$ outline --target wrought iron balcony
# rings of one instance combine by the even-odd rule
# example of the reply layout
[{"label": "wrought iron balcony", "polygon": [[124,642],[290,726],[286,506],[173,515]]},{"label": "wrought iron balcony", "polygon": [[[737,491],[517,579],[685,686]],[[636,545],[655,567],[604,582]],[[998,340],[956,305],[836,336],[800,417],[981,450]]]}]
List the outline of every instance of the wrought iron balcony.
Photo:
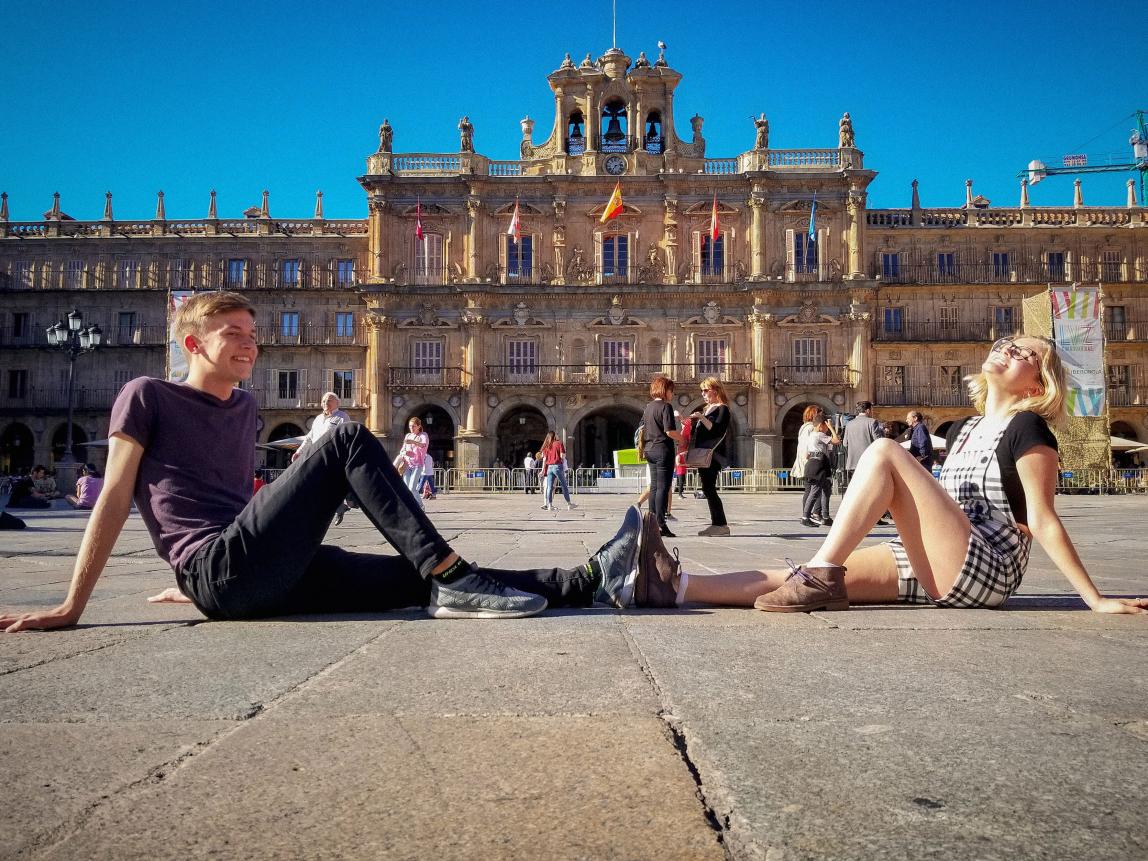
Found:
[{"label": "wrought iron balcony", "polygon": [[879,260],[871,267],[870,275],[886,283],[925,284],[1003,284],[1016,283],[1037,284],[1100,281],[1104,283],[1119,283],[1131,280],[1143,280],[1144,273],[1136,274],[1133,279],[1124,264],[1087,261],[1050,262],[1039,258],[1022,259],[1010,256],[1008,261],[979,260],[966,262],[958,259],[941,264],[936,260],[907,260],[903,258],[895,264]]},{"label": "wrought iron balcony", "polygon": [[260,347],[277,346],[366,346],[366,340],[362,325],[358,320],[349,326],[331,325],[314,325],[302,324],[295,327],[269,324],[256,326],[256,336]]},{"label": "wrought iron balcony", "polygon": [[[6,386],[0,389],[0,409],[10,414],[23,412],[66,411],[68,405],[66,388],[56,388],[29,386],[21,391],[14,391]],[[74,390],[73,408],[78,411],[109,411],[120,388],[98,388],[78,387]]]},{"label": "wrought iron balcony", "polygon": [[1106,392],[1109,406],[1121,407],[1136,406],[1148,406],[1148,387],[1140,386],[1113,384],[1109,383]]},{"label": "wrought iron balcony", "polygon": [[875,342],[987,342],[999,337],[1013,337],[1020,333],[1019,325],[1001,326],[991,321],[904,321],[894,324],[878,319],[873,322],[872,337]]},{"label": "wrought iron balcony", "polygon": [[745,386],[753,384],[752,364],[748,363],[642,364],[619,361],[597,364],[579,364],[545,365],[529,363],[486,366],[486,386],[613,386],[622,385],[646,388],[655,374],[665,374],[675,381],[679,390],[684,392],[683,384],[695,384],[710,376],[717,377],[729,386]]},{"label": "wrought iron balcony", "polygon": [[856,388],[859,373],[847,365],[775,365],[773,369],[773,387],[778,390],[785,390],[801,388]]},{"label": "wrought iron balcony", "polygon": [[462,367],[441,367],[433,368],[406,366],[388,368],[388,385],[394,389],[461,389],[469,385],[469,375]]},{"label": "wrought iron balcony", "polygon": [[[248,389],[255,398],[259,409],[317,410],[322,408],[321,399],[327,388],[298,386],[292,387],[280,387],[273,385],[269,387],[252,387]],[[364,386],[354,386],[351,391],[340,398],[340,409],[366,408],[368,391]]]},{"label": "wrought iron balcony", "polygon": [[1148,319],[1138,318],[1126,318],[1122,320],[1106,319],[1104,323],[1105,336],[1108,341],[1123,342],[1134,341],[1148,341]]},{"label": "wrought iron balcony", "polygon": [[972,407],[966,390],[962,388],[953,388],[950,382],[945,381],[932,385],[913,385],[903,386],[891,385],[877,386],[874,397],[876,406],[899,406],[912,407],[917,406],[940,407]]}]

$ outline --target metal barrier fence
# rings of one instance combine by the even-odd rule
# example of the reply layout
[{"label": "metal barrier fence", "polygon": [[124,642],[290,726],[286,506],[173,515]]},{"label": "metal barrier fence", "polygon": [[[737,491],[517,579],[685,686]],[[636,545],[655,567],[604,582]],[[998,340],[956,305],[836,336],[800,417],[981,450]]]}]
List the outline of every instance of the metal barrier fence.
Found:
[{"label": "metal barrier fence", "polygon": [[[540,473],[519,468],[448,469],[436,468],[433,473],[437,492],[525,492],[529,480],[531,488],[543,489]],[[1130,468],[1061,470],[1055,491],[1060,494],[1115,494],[1148,493],[1148,469]],[[648,485],[647,470],[640,466],[627,466],[618,474],[613,468],[580,468],[567,471],[567,480],[572,494],[640,494]],[[719,473],[718,491],[753,493],[799,492],[804,488],[803,478],[789,469],[757,469],[730,467]],[[685,491],[692,493],[701,490],[696,469],[689,469],[686,476]],[[274,481],[284,470],[264,469],[267,480]]]}]

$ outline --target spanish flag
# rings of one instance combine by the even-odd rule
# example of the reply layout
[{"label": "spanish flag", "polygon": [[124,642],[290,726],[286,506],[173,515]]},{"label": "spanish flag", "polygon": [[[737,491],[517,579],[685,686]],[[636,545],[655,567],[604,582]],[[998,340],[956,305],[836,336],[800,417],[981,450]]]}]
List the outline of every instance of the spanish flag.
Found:
[{"label": "spanish flag", "polygon": [[624,210],[620,180],[616,185],[610,198],[600,218],[600,223],[605,223],[620,214]]},{"label": "spanish flag", "polygon": [[715,191],[711,215],[710,236],[712,242],[716,242],[720,235],[720,225],[717,200]]}]

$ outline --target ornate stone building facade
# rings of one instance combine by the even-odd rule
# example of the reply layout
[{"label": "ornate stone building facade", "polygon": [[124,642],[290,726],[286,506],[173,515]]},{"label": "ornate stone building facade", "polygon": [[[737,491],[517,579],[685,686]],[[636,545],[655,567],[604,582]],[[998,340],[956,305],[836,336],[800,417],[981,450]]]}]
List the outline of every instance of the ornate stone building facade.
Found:
[{"label": "ornate stone building facade", "polygon": [[[1121,435],[1147,439],[1148,223],[1131,190],[1125,207],[1087,207],[1080,198],[1065,208],[1030,207],[1023,187],[1017,208],[992,207],[968,190],[964,207],[923,210],[913,189],[910,208],[869,210],[865,191],[876,174],[865,167],[850,116],[826,124],[830,148],[773,150],[764,113],[747,130],[747,150],[733,157],[709,157],[697,113],[688,138],[678,137],[673,93],[682,76],[666,63],[610,50],[597,60],[565,61],[548,78],[556,106],[549,137],[535,144],[532,119],[523,119],[519,159],[499,162],[481,155],[481,131],[462,118],[458,153],[394,152],[395,130],[385,120],[360,182],[366,194],[366,220],[326,220],[320,195],[312,219],[272,218],[267,196],[242,219],[218,219],[213,194],[206,220],[168,220],[160,196],[153,220],[117,221],[109,199],[101,221],[71,221],[56,202],[41,222],[15,223],[0,209],[0,458],[17,467],[58,455],[65,425],[64,357],[48,349],[43,330],[74,306],[103,328],[107,347],[78,361],[77,438],[103,437],[114,392],[131,376],[164,373],[166,311],[169,291],[229,288],[247,292],[258,308],[263,354],[252,386],[261,407],[260,441],[302,433],[329,388],[352,414],[386,437],[400,436],[409,416],[422,415],[440,464],[461,467],[518,462],[550,427],[566,437],[572,464],[606,465],[614,448],[629,447],[653,372],[671,374],[682,413],[700,404],[699,382],[710,374],[724,379],[731,396],[736,459],[740,465],[770,468],[791,462],[801,410],[811,402],[842,413],[864,398],[875,401],[881,418],[900,420],[911,407],[924,411],[935,429],[969,410],[960,377],[978,367],[989,339],[1019,329],[1021,299],[1056,283],[1101,284],[1105,300],[1112,421]],[[617,182],[621,185],[625,211],[603,224],[599,218]],[[518,236],[507,233],[517,212]]]}]

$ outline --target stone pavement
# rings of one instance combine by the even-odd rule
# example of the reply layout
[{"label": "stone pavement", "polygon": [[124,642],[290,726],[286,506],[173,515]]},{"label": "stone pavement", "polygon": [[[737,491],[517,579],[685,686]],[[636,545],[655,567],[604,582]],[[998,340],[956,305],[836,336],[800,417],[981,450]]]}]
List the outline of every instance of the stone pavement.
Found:
[{"label": "stone pavement", "polygon": [[[148,605],[145,596],[173,583],[134,514],[78,630],[0,636],[0,858],[287,858],[738,858],[1087,858],[1148,858],[1148,618],[1093,616],[1037,549],[1022,592],[999,612],[887,607],[782,617],[744,609],[689,608],[683,611],[560,611],[520,621],[433,621],[416,612],[212,624],[190,607]],[[541,512],[539,496],[442,496],[429,507],[436,523],[466,558],[507,567],[576,563],[611,535],[629,499],[582,495],[576,511]],[[745,568],[811,555],[818,538],[796,524],[799,498],[785,495],[727,497],[734,537],[702,540],[704,500],[677,501],[681,555],[691,573]],[[1148,497],[1061,497],[1066,523],[1103,592],[1148,594]],[[28,531],[0,533],[0,607],[54,606],[65,591],[86,515],[27,511]],[[381,544],[360,512],[330,534],[346,547],[375,548]]]}]

